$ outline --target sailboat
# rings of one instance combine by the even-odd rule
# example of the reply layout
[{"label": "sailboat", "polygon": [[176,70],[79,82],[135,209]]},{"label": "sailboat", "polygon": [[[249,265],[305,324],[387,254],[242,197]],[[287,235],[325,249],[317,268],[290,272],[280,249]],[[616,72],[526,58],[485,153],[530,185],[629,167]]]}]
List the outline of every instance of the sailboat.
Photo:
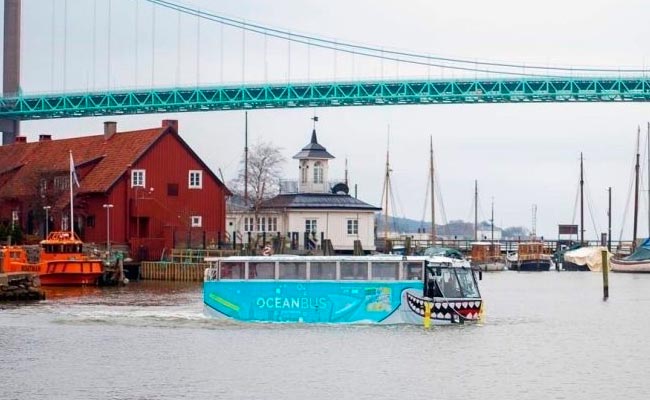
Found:
[{"label": "sailboat", "polygon": [[584,226],[584,177],[583,156],[581,152],[580,157],[580,242],[565,250],[560,253],[561,257],[557,257],[561,260],[563,270],[568,271],[601,271],[602,265],[602,251],[608,249],[603,246],[595,246],[589,247],[584,239],[584,235],[585,231]]},{"label": "sailboat", "polygon": [[[639,194],[639,171],[640,167],[639,162],[640,158],[639,149],[639,142],[640,128],[639,126],[637,137],[637,148],[635,170],[634,214],[633,231],[633,253],[628,256],[623,258],[613,257],[610,259],[611,269],[614,272],[650,273],[650,238],[643,241],[640,246],[636,247],[637,237],[638,208]],[[647,134],[648,142],[648,147],[650,151],[650,124],[649,121]],[[650,180],[650,161],[648,164],[648,176]],[[648,155],[650,158],[650,153]]]},{"label": "sailboat", "polygon": [[475,208],[474,235],[474,242],[471,243],[471,262],[472,266],[484,271],[501,271],[505,269],[506,264],[504,259],[501,254],[501,249],[499,244],[494,242],[494,204],[492,201],[490,224],[491,222],[491,238],[489,242],[482,241],[478,241],[478,185],[476,180],[475,182],[475,197],[474,204]]}]

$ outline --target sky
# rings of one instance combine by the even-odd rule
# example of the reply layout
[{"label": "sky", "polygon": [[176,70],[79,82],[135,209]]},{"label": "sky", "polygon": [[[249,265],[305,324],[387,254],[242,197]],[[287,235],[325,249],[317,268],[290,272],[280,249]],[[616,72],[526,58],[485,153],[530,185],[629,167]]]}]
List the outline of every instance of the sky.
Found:
[{"label": "sky", "polygon": [[[390,150],[395,216],[431,220],[425,201],[429,156],[429,137],[433,138],[438,182],[442,195],[438,200],[437,223],[444,211],[447,220],[473,220],[474,180],[478,181],[480,221],[488,219],[493,200],[496,226],[533,226],[533,209],[536,205],[536,234],[557,239],[557,225],[580,221],[576,208],[580,152],[584,154],[587,195],[585,217],[586,238],[594,240],[607,230],[607,187],[612,187],[612,239],[631,239],[632,211],[627,203],[635,152],[637,126],[641,126],[643,148],[650,114],[649,104],[558,104],[403,105],[396,106],[249,111],[249,143],[265,141],[280,147],[287,158],[284,168],[286,179],[297,179],[297,162],[290,158],[309,142],[313,115],[318,115],[318,139],[336,159],[330,162],[330,179],[342,178],[347,157],[351,184],[357,184],[359,199],[380,206],[388,141]],[[151,4],[144,0],[23,0],[21,86],[24,93],[72,91],[271,82],[425,78],[480,77],[484,74],[412,66],[324,50],[249,33],[160,8],[153,14]],[[482,61],[503,61],[524,65],[625,68],[644,68],[650,63],[649,26],[650,3],[642,1],[531,1],[442,1],[418,0],[402,2],[374,0],[272,1],[174,0],[184,5],[261,25],[339,41],[440,56]],[[180,134],[212,170],[228,182],[237,175],[244,144],[244,116],[242,110],[38,121],[23,123],[20,128],[29,141],[38,140],[38,134],[52,134],[54,139],[101,133],[104,120],[118,121],[118,131],[149,128],[168,118],[179,119]],[[648,235],[648,183],[643,183],[639,236]]]}]

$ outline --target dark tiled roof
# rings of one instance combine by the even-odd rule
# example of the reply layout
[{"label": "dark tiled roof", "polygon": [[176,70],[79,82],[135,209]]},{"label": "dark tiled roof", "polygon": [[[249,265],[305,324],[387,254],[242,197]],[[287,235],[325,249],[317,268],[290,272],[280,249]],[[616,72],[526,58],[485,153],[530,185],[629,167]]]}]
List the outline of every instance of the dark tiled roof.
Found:
[{"label": "dark tiled roof", "polygon": [[323,193],[300,193],[298,194],[281,194],[264,202],[261,207],[264,208],[283,208],[306,209],[337,209],[360,210],[370,210],[377,211],[382,209],[366,203],[348,195]]},{"label": "dark tiled roof", "polygon": [[336,158],[328,152],[324,147],[317,142],[317,138],[315,128],[312,133],[311,142],[307,145],[298,153],[292,158],[297,159],[331,159]]}]

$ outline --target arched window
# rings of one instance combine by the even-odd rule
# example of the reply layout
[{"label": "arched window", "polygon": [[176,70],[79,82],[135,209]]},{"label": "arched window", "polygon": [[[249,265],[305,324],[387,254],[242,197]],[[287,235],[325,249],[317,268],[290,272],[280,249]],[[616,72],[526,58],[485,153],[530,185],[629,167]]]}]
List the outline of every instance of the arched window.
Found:
[{"label": "arched window", "polygon": [[321,162],[316,162],[314,165],[314,183],[319,184],[323,183],[323,167]]},{"label": "arched window", "polygon": [[303,183],[307,183],[308,173],[308,168],[306,164],[306,163],[303,162],[301,165],[301,182]]}]

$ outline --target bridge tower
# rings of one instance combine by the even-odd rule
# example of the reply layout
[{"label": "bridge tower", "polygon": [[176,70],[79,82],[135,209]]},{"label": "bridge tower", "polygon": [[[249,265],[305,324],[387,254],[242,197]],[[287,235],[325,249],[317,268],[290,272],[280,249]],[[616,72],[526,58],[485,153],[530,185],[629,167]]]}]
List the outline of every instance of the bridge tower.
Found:
[{"label": "bridge tower", "polygon": [[[20,91],[20,37],[21,15],[21,0],[4,0],[4,20],[3,69],[3,96],[5,97],[18,95]],[[2,133],[2,145],[15,143],[15,139],[19,132],[19,120],[0,119],[0,130]]]}]

